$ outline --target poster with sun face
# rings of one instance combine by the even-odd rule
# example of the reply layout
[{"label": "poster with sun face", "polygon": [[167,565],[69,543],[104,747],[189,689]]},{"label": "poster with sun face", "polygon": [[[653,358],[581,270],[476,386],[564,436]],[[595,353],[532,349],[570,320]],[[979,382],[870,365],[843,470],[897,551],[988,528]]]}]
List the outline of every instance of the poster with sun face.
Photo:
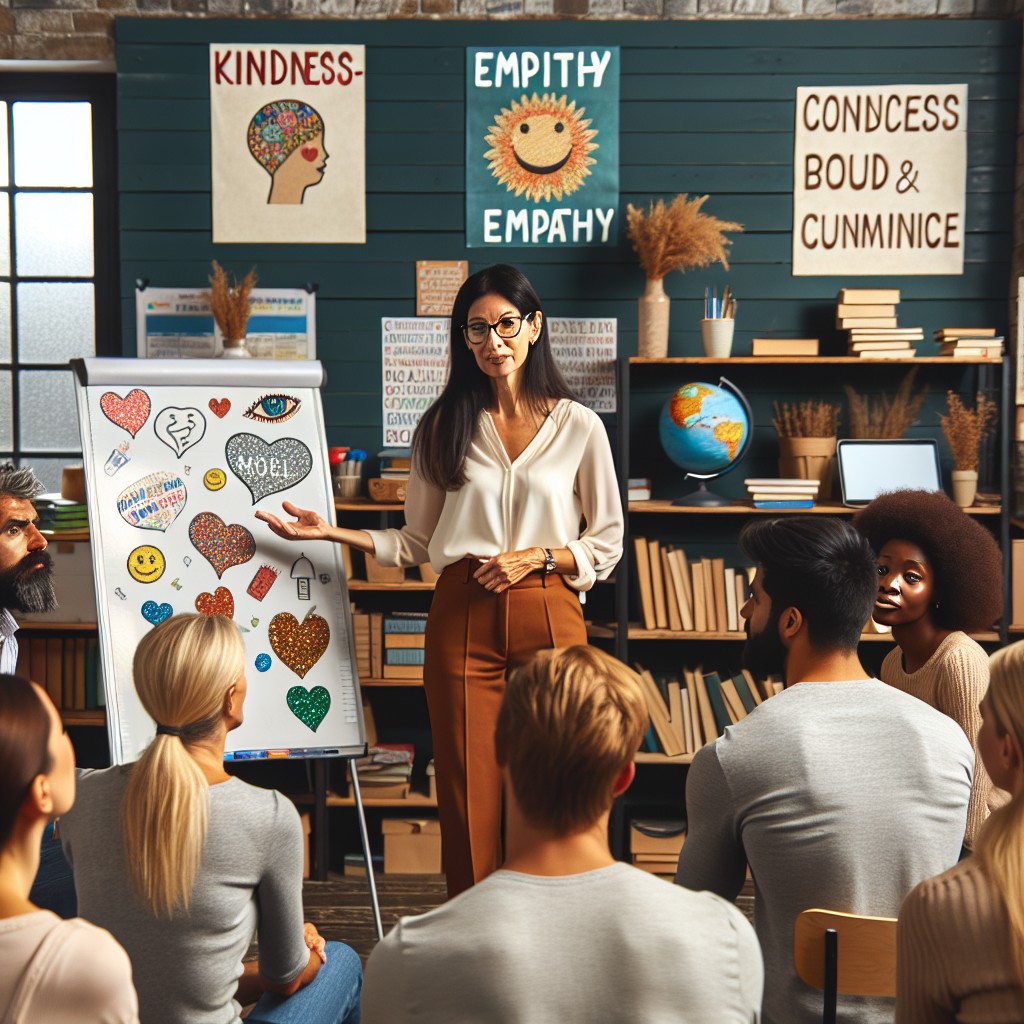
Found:
[{"label": "poster with sun face", "polygon": [[255,242],[294,243],[365,243],[365,46],[337,44],[261,45],[246,44],[210,44],[210,78],[213,242],[218,243]]},{"label": "poster with sun face", "polygon": [[532,48],[467,48],[466,161],[467,247],[498,246],[588,246],[616,244],[618,199],[619,48],[536,47]]}]

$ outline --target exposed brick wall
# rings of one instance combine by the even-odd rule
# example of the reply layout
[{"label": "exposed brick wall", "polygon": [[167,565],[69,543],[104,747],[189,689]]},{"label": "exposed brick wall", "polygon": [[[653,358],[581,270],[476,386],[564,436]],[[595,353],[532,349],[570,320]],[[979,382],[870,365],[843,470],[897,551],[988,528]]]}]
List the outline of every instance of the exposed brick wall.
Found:
[{"label": "exposed brick wall", "polygon": [[1024,0],[0,0],[0,59],[96,60],[114,58],[113,19],[117,16],[157,17],[162,16],[284,18],[435,18],[724,19],[856,18],[951,17],[1006,18],[1024,15]]}]

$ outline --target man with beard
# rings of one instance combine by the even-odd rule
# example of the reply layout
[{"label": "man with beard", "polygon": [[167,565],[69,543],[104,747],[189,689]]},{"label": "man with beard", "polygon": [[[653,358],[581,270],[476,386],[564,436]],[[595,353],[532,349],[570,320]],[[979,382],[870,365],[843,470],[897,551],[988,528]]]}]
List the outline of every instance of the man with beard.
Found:
[{"label": "man with beard", "polygon": [[[798,516],[750,522],[740,535],[741,549],[758,567],[749,598],[742,610],[748,636],[743,661],[756,676],[782,672],[787,687],[695,755],[686,783],[688,831],[676,874],[677,884],[734,899],[742,887],[748,861],[755,882],[755,924],[765,961],[764,1024],[808,1024],[821,1020],[822,994],[799,981],[792,966],[794,921],[802,910],[817,907],[858,914],[896,917],[903,897],[920,881],[953,866],[959,855],[971,788],[974,754],[962,730],[942,713],[870,676],[860,663],[856,649],[877,594],[876,560],[866,540],[845,521],[827,517]],[[893,1021],[894,999],[843,997],[838,1019],[846,1024]]]}]

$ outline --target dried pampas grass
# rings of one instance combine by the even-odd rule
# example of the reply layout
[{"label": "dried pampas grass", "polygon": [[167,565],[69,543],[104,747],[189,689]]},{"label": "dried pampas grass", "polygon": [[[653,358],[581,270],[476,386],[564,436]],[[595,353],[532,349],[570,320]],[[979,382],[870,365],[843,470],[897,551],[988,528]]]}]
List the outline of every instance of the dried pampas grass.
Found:
[{"label": "dried pampas grass", "polygon": [[723,232],[730,231],[742,232],[742,224],[723,221],[713,216],[701,213],[701,208],[709,197],[705,195],[691,200],[686,194],[679,194],[668,207],[662,199],[652,202],[647,211],[629,204],[627,208],[627,235],[638,255],[640,264],[649,279],[660,279],[673,270],[685,271],[719,262],[728,270],[727,250],[731,242]]},{"label": "dried pampas grass", "polygon": [[915,395],[911,393],[917,370],[916,366],[910,370],[901,383],[895,395],[891,397],[884,393],[876,400],[867,395],[861,396],[849,385],[845,386],[850,412],[850,437],[862,439],[897,439],[903,437],[906,432],[917,420],[921,406],[928,391],[927,386]]},{"label": "dried pampas grass", "polygon": [[215,320],[222,333],[225,344],[241,342],[245,337],[250,311],[249,298],[257,280],[255,268],[251,269],[239,283],[235,275],[229,275],[216,261],[212,261],[213,272],[209,279],[211,285],[210,300],[211,309]]},{"label": "dried pampas grass", "polygon": [[836,437],[841,407],[822,401],[806,401],[801,403],[773,402],[773,424],[779,437],[795,437],[799,438],[822,437]]},{"label": "dried pampas grass", "polygon": [[957,393],[949,389],[947,393],[947,415],[941,417],[941,427],[952,453],[956,470],[978,470],[979,450],[982,439],[996,424],[998,417],[996,403],[978,391],[974,410],[967,408]]}]

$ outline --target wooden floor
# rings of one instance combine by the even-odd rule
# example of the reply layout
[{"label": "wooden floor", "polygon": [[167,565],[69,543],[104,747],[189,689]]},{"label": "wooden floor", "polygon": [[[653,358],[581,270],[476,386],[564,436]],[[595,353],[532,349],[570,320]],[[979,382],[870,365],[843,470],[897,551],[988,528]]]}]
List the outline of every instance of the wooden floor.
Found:
[{"label": "wooden floor", "polygon": [[[346,942],[365,960],[377,942],[368,887],[365,877],[337,877],[324,882],[308,881],[304,882],[304,903],[306,919],[313,922],[326,939]],[[385,935],[400,916],[420,914],[440,905],[447,898],[443,875],[382,875],[377,876],[377,887]],[[736,903],[748,918],[753,921],[753,889],[749,879]]]}]

